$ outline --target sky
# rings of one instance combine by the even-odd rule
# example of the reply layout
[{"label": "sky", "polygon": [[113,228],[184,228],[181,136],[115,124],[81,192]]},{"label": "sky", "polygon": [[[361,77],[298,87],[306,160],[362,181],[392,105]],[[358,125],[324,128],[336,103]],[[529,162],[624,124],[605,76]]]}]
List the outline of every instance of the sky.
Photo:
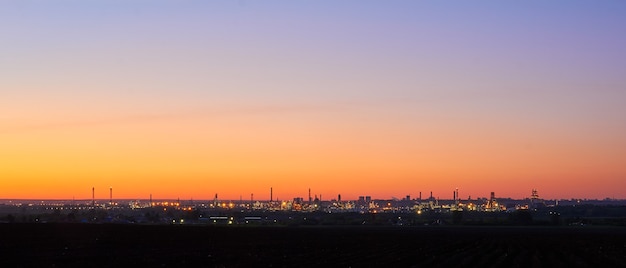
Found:
[{"label": "sky", "polygon": [[108,199],[108,187],[114,188],[114,198],[143,199],[149,198],[212,199],[216,193],[223,199],[255,198],[268,199],[271,186],[276,200],[307,196],[309,191],[324,198],[354,199],[364,195],[384,199],[409,195],[450,199],[457,187],[461,198],[487,197],[492,192],[501,197],[527,198],[535,188],[543,198],[626,198],[626,1],[163,1],[71,0],[45,1],[0,1],[0,199],[89,199],[94,186],[97,198]]}]

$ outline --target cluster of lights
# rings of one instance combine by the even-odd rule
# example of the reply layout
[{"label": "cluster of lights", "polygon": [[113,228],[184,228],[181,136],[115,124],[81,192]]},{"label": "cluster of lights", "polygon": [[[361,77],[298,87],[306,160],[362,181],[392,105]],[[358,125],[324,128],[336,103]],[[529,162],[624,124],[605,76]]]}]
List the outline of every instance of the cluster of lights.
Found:
[{"label": "cluster of lights", "polygon": [[179,207],[180,205],[180,203],[178,202],[170,202],[164,201],[166,202],[152,202],[151,205],[154,206],[171,207]]}]

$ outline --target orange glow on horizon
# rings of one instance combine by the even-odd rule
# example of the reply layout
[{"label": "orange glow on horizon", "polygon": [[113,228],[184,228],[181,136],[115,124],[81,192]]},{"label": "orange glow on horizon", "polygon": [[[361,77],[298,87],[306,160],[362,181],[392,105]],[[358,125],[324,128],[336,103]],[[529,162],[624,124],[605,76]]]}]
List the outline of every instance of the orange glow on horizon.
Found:
[{"label": "orange glow on horizon", "polygon": [[[460,132],[453,124],[429,132],[416,126],[370,124],[363,122],[347,127],[333,121],[301,123],[297,118],[282,117],[277,123],[260,116],[261,120],[251,121],[247,118],[233,118],[213,120],[221,129],[216,131],[208,124],[198,125],[196,121],[162,121],[132,125],[98,126],[4,134],[0,176],[4,179],[0,188],[0,198],[88,199],[92,186],[103,190],[113,185],[116,198],[131,199],[146,198],[151,194],[157,198],[212,199],[215,192],[225,199],[238,200],[241,195],[246,200],[252,192],[257,199],[269,199],[268,188],[274,187],[276,196],[284,200],[306,196],[308,187],[328,200],[340,194],[346,200],[368,195],[377,198],[403,197],[408,194],[415,198],[421,190],[424,199],[433,191],[438,198],[449,199],[453,188],[460,187],[463,198],[486,197],[491,190],[504,197],[526,198],[532,188],[538,188],[545,198],[604,197],[626,198],[617,186],[626,186],[619,178],[626,175],[619,156],[609,148],[585,147],[571,148],[569,142],[547,137],[536,138],[535,149],[514,142],[519,137],[511,131],[491,136],[491,129]],[[590,189],[588,180],[599,178],[610,184]],[[99,190],[99,198],[108,198],[108,191]]]}]

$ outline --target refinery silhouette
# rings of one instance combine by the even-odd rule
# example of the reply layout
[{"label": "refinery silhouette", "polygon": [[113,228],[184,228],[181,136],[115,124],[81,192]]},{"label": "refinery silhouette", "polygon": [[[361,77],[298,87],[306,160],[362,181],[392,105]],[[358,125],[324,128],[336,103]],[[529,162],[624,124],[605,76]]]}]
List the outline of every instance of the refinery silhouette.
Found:
[{"label": "refinery silhouette", "polygon": [[[495,192],[490,192],[489,197],[461,198],[458,187],[454,189],[449,198],[436,198],[431,190],[427,197],[423,197],[421,192],[414,198],[407,194],[404,198],[376,199],[364,194],[353,200],[343,200],[340,194],[332,198],[324,199],[309,188],[307,197],[295,197],[288,199],[275,199],[273,187],[269,187],[269,199],[254,199],[254,193],[250,194],[249,199],[220,199],[217,192],[211,200],[191,200],[153,198],[151,193],[147,199],[114,199],[113,187],[109,187],[107,199],[97,198],[96,187],[91,187],[91,199],[53,200],[42,200],[8,199],[0,200],[0,222],[63,222],[102,223],[199,224],[223,224],[234,225],[255,223],[285,225],[311,224],[310,220],[305,220],[307,214],[315,214],[318,222],[325,222],[329,224],[345,224],[349,223],[397,225],[462,224],[549,224],[553,225],[595,223],[620,223],[612,217],[625,208],[626,200],[612,199],[542,199],[537,189],[531,189],[529,196],[523,199],[515,199],[496,196]],[[604,208],[596,210],[609,214],[589,219],[581,218],[577,210],[595,208]],[[340,223],[332,220],[334,214],[342,214],[359,219]],[[389,219],[391,215],[404,215],[405,220]],[[377,220],[371,221],[366,215],[379,215]],[[501,215],[505,215],[495,220],[484,215]],[[516,217],[524,217],[522,222]],[[388,219],[384,223],[381,219]]]}]

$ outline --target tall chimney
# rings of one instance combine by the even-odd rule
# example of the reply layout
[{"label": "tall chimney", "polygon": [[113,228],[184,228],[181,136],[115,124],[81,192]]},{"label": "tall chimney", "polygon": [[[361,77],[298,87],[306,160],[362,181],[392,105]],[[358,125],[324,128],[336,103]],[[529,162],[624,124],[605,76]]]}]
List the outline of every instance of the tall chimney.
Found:
[{"label": "tall chimney", "polygon": [[92,187],[92,206],[95,206],[95,187]]}]

